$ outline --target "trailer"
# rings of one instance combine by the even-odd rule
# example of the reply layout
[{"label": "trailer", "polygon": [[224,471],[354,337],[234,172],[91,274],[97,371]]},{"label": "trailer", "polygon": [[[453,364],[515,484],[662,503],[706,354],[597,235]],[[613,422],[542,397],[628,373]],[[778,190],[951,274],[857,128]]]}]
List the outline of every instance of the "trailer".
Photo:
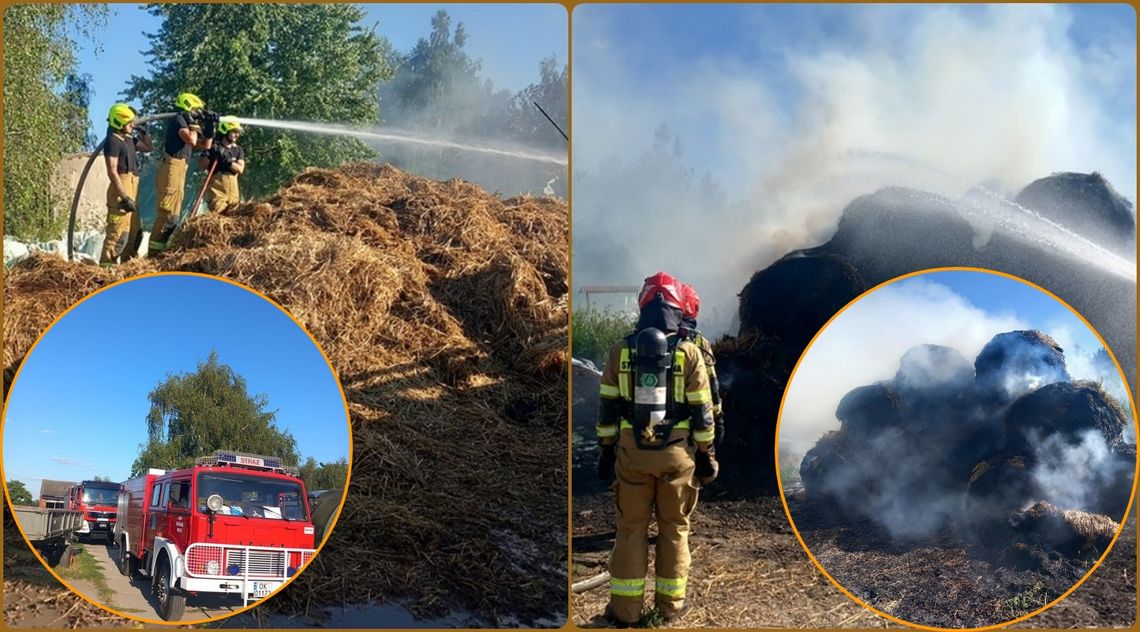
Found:
[{"label": "trailer", "polygon": [[76,532],[82,528],[84,519],[83,512],[61,509],[51,509],[29,506],[15,506],[15,518],[29,541],[52,567],[62,564],[69,565],[72,552],[71,545],[76,536]]}]

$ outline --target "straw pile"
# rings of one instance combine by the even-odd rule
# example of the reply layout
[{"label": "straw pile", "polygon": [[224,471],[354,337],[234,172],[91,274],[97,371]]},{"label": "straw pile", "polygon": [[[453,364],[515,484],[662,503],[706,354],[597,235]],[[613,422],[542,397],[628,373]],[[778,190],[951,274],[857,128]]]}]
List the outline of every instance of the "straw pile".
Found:
[{"label": "straw pile", "polygon": [[568,211],[563,201],[525,197],[503,200],[463,181],[440,182],[412,176],[387,165],[359,164],[336,170],[308,170],[272,197],[188,222],[165,257],[131,262],[108,271],[40,257],[21,264],[6,278],[5,388],[31,343],[58,313],[93,290],[123,278],[151,271],[193,271],[230,278],[260,291],[287,308],[320,342],[342,380],[352,417],[354,447],[352,479],[346,504],[326,548],[296,582],[267,604],[268,608],[296,614],[326,606],[408,598],[413,611],[426,617],[467,610],[486,623],[530,621],[564,611],[566,600],[566,417]]}]

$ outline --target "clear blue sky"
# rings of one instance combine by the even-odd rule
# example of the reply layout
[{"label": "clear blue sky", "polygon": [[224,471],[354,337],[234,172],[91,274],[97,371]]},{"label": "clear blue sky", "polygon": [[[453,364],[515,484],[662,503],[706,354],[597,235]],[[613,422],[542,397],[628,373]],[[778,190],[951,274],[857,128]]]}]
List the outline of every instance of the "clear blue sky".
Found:
[{"label": "clear blue sky", "polygon": [[[568,39],[568,16],[566,7],[554,4],[363,4],[368,16],[362,24],[367,27],[377,24],[379,34],[387,38],[398,52],[408,52],[417,41],[430,35],[430,18],[440,9],[446,10],[452,18],[452,25],[462,21],[468,34],[467,53],[483,62],[481,76],[492,80],[496,89],[520,90],[539,79],[539,61],[554,54],[561,64],[567,63]],[[125,38],[119,45],[102,44],[100,51],[90,39],[76,37],[80,72],[90,74],[92,78],[91,120],[97,135],[103,133],[107,109],[117,101],[130,75],[148,76],[149,70],[143,53],[150,45],[142,33],[158,31],[160,20],[146,12],[140,4],[111,4],[109,24],[113,24],[116,33],[139,35]],[[108,32],[94,33],[95,40],[107,40]]]},{"label": "clear blue sky", "polygon": [[41,478],[76,481],[104,475],[116,481],[125,480],[146,436],[146,418],[149,408],[148,393],[169,374],[189,373],[214,350],[222,361],[246,379],[249,392],[268,396],[268,410],[277,410],[276,425],[296,437],[299,454],[325,462],[349,456],[348,428],[343,400],[330,368],[310,338],[281,310],[253,293],[221,280],[185,275],[164,275],[136,280],[107,289],[78,305],[45,334],[25,363],[11,390],[3,428],[3,468],[5,480],[20,479],[37,498]]}]

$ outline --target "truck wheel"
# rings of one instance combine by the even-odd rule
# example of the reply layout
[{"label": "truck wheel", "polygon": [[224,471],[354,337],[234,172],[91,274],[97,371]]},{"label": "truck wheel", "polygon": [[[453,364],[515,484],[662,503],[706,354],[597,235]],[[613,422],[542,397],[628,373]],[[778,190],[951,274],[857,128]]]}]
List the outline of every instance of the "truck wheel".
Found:
[{"label": "truck wheel", "polygon": [[159,614],[165,621],[180,621],[184,613],[186,602],[186,595],[177,592],[170,584],[170,568],[169,559],[164,556],[158,561],[155,577],[153,578],[152,591],[159,603]]},{"label": "truck wheel", "polygon": [[128,578],[132,578],[137,574],[138,564],[135,558],[131,555],[126,546],[120,545],[120,558],[119,569],[122,575]]}]

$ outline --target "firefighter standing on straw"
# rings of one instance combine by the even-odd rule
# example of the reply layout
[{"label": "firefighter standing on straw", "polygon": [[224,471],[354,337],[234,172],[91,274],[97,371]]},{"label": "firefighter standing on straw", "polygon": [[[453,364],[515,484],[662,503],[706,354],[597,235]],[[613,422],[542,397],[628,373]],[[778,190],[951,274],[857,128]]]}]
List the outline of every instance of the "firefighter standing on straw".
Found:
[{"label": "firefighter standing on straw", "polygon": [[214,170],[207,188],[206,197],[209,212],[218,212],[228,206],[240,203],[238,176],[244,172],[245,162],[244,151],[237,141],[242,129],[236,116],[221,116],[217,126],[218,135],[210,149],[201,153],[198,160],[199,167],[209,172],[210,166],[214,164]]},{"label": "firefighter standing on straw", "polygon": [[103,154],[109,182],[106,198],[107,202],[107,218],[105,236],[100,258],[100,266],[109,267],[121,259],[125,261],[136,256],[142,230],[136,201],[139,179],[138,151],[149,152],[152,148],[152,142],[145,128],[140,128],[138,138],[134,138],[136,112],[126,103],[116,103],[109,109],[108,120],[109,127],[103,147]]},{"label": "firefighter standing on straw", "polygon": [[656,516],[659,534],[656,546],[655,577],[655,601],[658,612],[668,622],[679,616],[683,610],[690,559],[688,540],[691,514],[696,505],[699,485],[713,482],[718,470],[713,444],[715,434],[708,374],[699,348],[679,336],[683,301],[680,281],[668,274],[660,273],[647,277],[639,295],[640,314],[636,332],[617,342],[611,350],[601,379],[599,420],[596,430],[600,446],[598,473],[603,480],[615,479],[613,485],[619,517],[610,564],[610,599],[605,616],[619,626],[636,624],[642,615],[648,560],[648,528],[651,517]]},{"label": "firefighter standing on straw", "polygon": [[180,219],[189,159],[194,149],[208,150],[212,145],[218,115],[205,109],[205,102],[193,93],[185,92],[177,96],[176,105],[180,112],[167,123],[164,148],[157,174],[157,211],[149,243],[149,254],[153,256],[166,250],[169,241]]},{"label": "firefighter standing on straw", "polygon": [[697,326],[700,306],[700,298],[695,289],[687,284],[682,284],[682,322],[680,330],[681,337],[692,342],[700,350],[708,372],[710,384],[710,390],[716,433],[714,443],[718,448],[723,440],[725,429],[724,418],[719,379],[716,372],[716,359],[710,342],[700,331]]}]

